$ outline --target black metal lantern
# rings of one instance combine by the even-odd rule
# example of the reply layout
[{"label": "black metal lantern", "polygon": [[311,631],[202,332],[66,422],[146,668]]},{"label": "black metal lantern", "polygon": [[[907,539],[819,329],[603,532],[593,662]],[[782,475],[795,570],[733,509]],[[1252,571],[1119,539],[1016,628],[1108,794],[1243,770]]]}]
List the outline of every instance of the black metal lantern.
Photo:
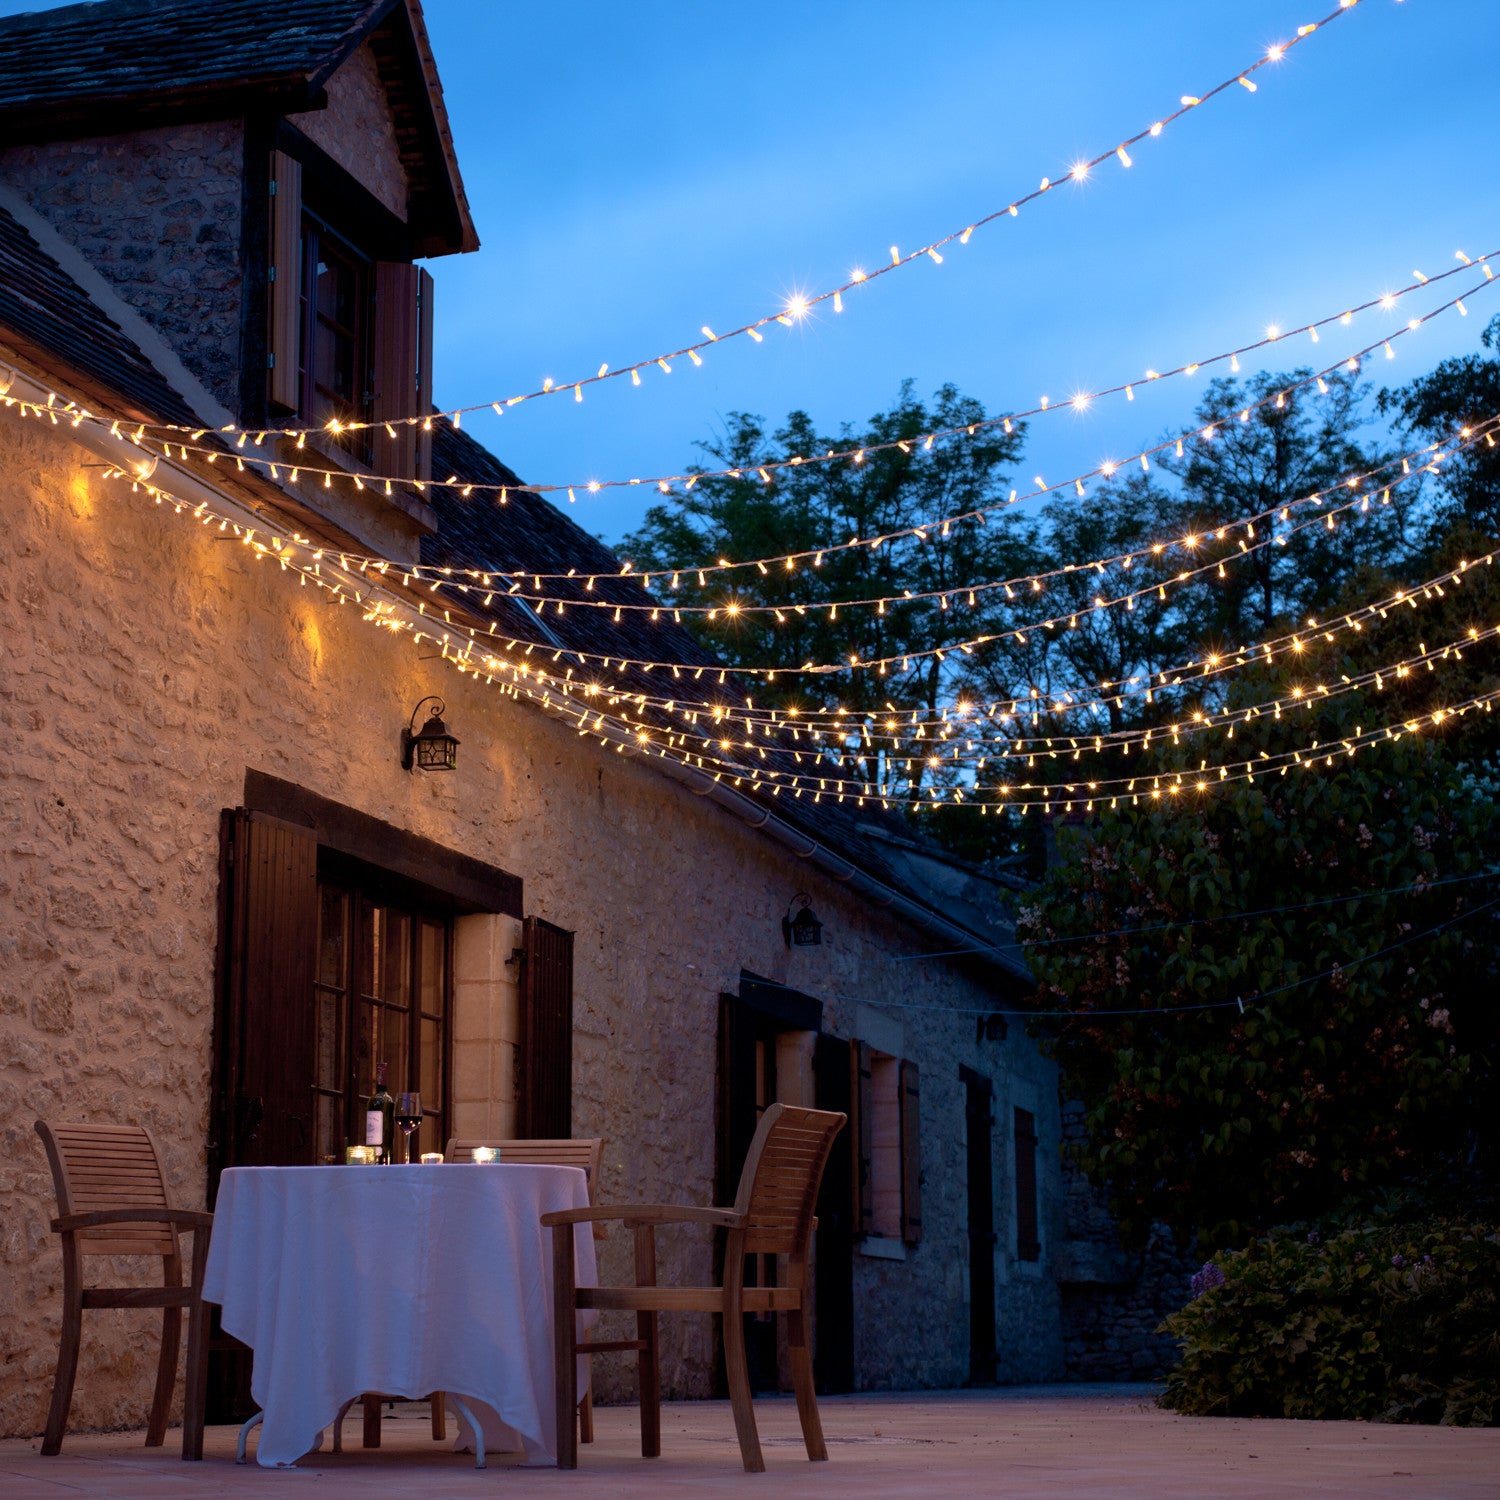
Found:
[{"label": "black metal lantern", "polygon": [[793,916],[789,905],[788,914],[782,918],[783,939],[788,947],[815,946],[821,945],[821,936],[823,925],[810,908],[810,899],[806,893],[799,893],[793,899],[792,906],[800,901],[801,905]]},{"label": "black metal lantern", "polygon": [[[413,711],[410,724],[402,733],[402,766],[406,770],[449,771],[455,768],[458,740],[448,730],[441,717],[446,710],[446,704],[435,695],[421,700]],[[435,705],[419,731],[415,729],[416,716],[427,702]]]}]

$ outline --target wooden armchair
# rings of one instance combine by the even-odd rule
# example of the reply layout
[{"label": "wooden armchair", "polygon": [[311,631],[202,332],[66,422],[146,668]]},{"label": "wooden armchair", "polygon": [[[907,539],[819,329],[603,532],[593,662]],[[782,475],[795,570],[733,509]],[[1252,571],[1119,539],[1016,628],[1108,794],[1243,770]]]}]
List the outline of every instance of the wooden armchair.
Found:
[{"label": "wooden armchair", "polygon": [[[556,1396],[559,1468],[578,1467],[571,1414],[576,1403],[576,1354],[635,1350],[638,1359],[643,1457],[660,1456],[660,1415],[657,1320],[662,1311],[718,1312],[722,1317],[726,1372],[744,1468],[751,1473],[765,1470],[751,1400],[745,1348],[744,1314],[781,1313],[787,1316],[791,1368],[799,1418],[810,1460],[827,1459],[815,1395],[807,1316],[811,1292],[808,1261],[818,1188],[834,1141],[847,1116],[775,1103],[765,1110],[746,1158],[733,1210],[649,1205],[592,1208],[545,1214],[542,1222],[553,1229]],[[656,1279],[656,1227],[663,1224],[704,1224],[728,1230],[722,1285],[709,1287],[659,1286]],[[636,1285],[587,1288],[576,1286],[573,1225],[610,1219],[634,1228]],[[637,1338],[584,1343],[576,1336],[578,1310],[635,1310]],[[744,1283],[745,1259],[751,1255],[786,1255],[786,1285],[748,1288]]]},{"label": "wooden armchair", "polygon": [[[182,1458],[202,1459],[208,1321],[201,1296],[212,1215],[173,1208],[153,1138],[143,1127],[78,1124],[50,1126],[40,1120],[34,1125],[46,1149],[55,1185],[59,1214],[50,1227],[63,1238],[63,1317],[58,1364],[41,1453],[51,1456],[59,1453],[71,1405],[81,1341],[83,1311],[95,1308],[163,1308],[162,1336],[155,1389],[148,1422],[146,1446],[162,1446],[176,1375],[183,1308],[189,1311]],[[164,1267],[161,1287],[85,1287],[83,1261],[86,1256],[160,1256]],[[178,1236],[184,1229],[194,1234],[190,1284],[182,1285],[183,1262]]]}]

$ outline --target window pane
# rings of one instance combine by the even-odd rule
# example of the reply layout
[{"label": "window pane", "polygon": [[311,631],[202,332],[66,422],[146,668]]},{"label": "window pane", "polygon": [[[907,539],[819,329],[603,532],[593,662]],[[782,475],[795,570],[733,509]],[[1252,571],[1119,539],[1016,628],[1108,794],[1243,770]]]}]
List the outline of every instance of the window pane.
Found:
[{"label": "window pane", "polygon": [[443,1015],[446,990],[446,928],[443,924],[424,920],[421,925],[420,938],[420,1007],[425,1014],[439,1017]]},{"label": "window pane", "polygon": [[342,1093],[344,1082],[344,1044],[346,1021],[343,995],[320,988],[316,995],[316,1044],[315,1087]]},{"label": "window pane", "polygon": [[316,1099],[315,1134],[313,1162],[321,1165],[329,1158],[334,1158],[336,1162],[342,1162],[345,1142],[342,1103],[341,1099],[326,1095],[319,1095]]},{"label": "window pane", "polygon": [[440,1111],[445,1106],[441,1090],[443,1042],[440,1022],[424,1017],[421,1022],[421,1065],[420,1090],[425,1111]]},{"label": "window pane", "polygon": [[343,987],[347,982],[345,971],[345,946],[346,942],[345,915],[348,897],[344,892],[333,887],[320,886],[319,894],[318,982],[325,985]]}]

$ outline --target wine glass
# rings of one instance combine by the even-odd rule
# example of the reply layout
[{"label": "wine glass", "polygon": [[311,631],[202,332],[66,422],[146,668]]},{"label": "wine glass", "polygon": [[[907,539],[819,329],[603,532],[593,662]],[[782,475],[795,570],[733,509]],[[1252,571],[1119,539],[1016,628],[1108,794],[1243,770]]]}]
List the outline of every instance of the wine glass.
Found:
[{"label": "wine glass", "polygon": [[411,1138],[421,1124],[423,1116],[420,1094],[416,1092],[404,1092],[396,1094],[394,1110],[395,1122],[405,1135],[403,1164],[410,1164],[411,1156]]}]

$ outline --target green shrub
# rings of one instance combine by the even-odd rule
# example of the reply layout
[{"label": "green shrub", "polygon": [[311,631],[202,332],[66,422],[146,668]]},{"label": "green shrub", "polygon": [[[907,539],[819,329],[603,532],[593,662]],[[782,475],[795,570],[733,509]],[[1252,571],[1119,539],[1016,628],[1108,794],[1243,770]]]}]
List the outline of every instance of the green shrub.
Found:
[{"label": "green shrub", "polygon": [[1278,1229],[1240,1250],[1217,1255],[1195,1279],[1196,1298],[1162,1325],[1179,1343],[1183,1355],[1159,1402],[1186,1414],[1361,1419],[1492,1426],[1500,1422],[1500,1231],[1491,1224],[1432,1219],[1408,1224],[1362,1224],[1321,1237],[1316,1230]]}]

